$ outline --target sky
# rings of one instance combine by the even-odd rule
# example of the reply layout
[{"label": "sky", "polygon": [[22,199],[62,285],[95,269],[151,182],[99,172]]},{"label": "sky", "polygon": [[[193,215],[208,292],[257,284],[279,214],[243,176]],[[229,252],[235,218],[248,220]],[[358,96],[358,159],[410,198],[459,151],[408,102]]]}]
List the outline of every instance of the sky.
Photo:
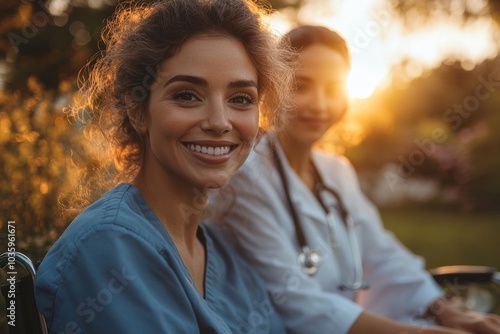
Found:
[{"label": "sky", "polygon": [[[406,72],[409,80],[420,75],[427,69],[431,69],[437,66],[445,59],[459,59],[465,69],[472,69],[474,64],[496,56],[499,45],[494,38],[495,29],[493,24],[484,18],[462,26],[458,20],[440,19],[418,24],[418,29],[410,33],[404,27],[400,16],[392,11],[386,0],[309,0],[297,15],[300,21],[304,23],[325,25],[339,32],[347,41],[351,48],[352,60],[352,67],[348,90],[353,98],[367,98],[379,86],[387,82],[391,68],[405,58],[410,59]],[[289,12],[284,11],[273,15],[270,23],[279,33],[286,32],[290,27]],[[482,6],[483,0],[471,0],[477,6]]]}]

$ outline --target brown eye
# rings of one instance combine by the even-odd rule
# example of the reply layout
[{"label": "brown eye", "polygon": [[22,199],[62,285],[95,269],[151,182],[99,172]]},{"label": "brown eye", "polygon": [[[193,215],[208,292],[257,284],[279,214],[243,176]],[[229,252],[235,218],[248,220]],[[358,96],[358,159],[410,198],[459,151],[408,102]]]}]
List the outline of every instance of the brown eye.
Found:
[{"label": "brown eye", "polygon": [[190,92],[179,92],[173,95],[174,100],[175,99],[185,101],[192,101],[196,100],[196,98],[194,94]]},{"label": "brown eye", "polygon": [[231,103],[242,105],[247,105],[254,104],[255,102],[255,100],[248,94],[240,94],[231,98],[229,101]]},{"label": "brown eye", "polygon": [[295,90],[298,91],[304,91],[302,90],[306,89],[306,85],[307,86],[305,83],[301,82],[296,82],[295,86],[294,87]]}]

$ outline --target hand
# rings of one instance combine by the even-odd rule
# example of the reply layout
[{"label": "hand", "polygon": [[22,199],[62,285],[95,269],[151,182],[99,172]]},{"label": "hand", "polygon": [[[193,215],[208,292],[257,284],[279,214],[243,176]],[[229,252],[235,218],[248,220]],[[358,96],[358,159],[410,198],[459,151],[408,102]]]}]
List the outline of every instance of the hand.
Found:
[{"label": "hand", "polygon": [[434,326],[430,327],[414,326],[394,321],[371,313],[367,311],[363,311],[354,323],[348,332],[348,334],[364,334],[368,333],[373,334],[470,334],[474,333],[465,330]]},{"label": "hand", "polygon": [[439,325],[451,328],[464,330],[471,333],[482,334],[500,334],[500,317],[492,314],[486,314],[470,311],[463,311],[455,307],[445,300],[441,299],[437,299],[430,307],[431,312],[435,317]]}]

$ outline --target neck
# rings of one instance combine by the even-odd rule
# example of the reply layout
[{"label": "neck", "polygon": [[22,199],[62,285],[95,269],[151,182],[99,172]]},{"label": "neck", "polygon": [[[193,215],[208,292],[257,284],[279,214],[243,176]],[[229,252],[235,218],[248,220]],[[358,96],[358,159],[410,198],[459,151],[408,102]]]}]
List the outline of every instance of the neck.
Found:
[{"label": "neck", "polygon": [[312,154],[312,148],[310,145],[306,145],[289,140],[289,138],[284,134],[278,136],[278,139],[290,166],[306,185],[309,189],[313,189],[316,183],[316,179],[314,171],[311,164]]},{"label": "neck", "polygon": [[184,264],[189,272],[194,283],[200,293],[204,296],[205,292],[204,287],[204,283],[206,252],[204,246],[197,236],[198,227],[202,212],[207,203],[207,193],[182,180],[169,178],[161,173],[154,173],[154,171],[141,171],[132,184],[139,189],[149,206],[167,230],[175,245]]},{"label": "neck", "polygon": [[190,253],[195,251],[198,241],[196,233],[197,233],[198,225],[207,202],[207,194],[182,180],[174,180],[149,172],[140,172],[132,184],[139,189],[149,206],[164,226],[176,245],[178,249],[183,248]]}]

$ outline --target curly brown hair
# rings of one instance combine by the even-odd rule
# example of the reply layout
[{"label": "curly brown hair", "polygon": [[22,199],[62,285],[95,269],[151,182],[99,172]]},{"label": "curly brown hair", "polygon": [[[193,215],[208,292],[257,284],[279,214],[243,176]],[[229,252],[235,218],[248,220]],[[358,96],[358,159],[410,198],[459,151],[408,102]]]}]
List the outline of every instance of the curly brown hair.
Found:
[{"label": "curly brown hair", "polygon": [[[283,113],[278,112],[287,107],[293,81],[292,67],[295,60],[295,55],[288,46],[270,31],[263,19],[270,10],[250,0],[165,0],[152,3],[127,2],[120,5],[114,15],[107,23],[102,35],[106,47],[94,65],[86,67],[82,73],[87,73],[87,78],[81,81],[80,91],[71,109],[73,116],[79,116],[86,120],[86,133],[90,138],[95,153],[95,148],[100,147],[99,154],[108,152],[107,159],[114,163],[113,170],[117,177],[107,184],[119,181],[131,181],[143,164],[144,151],[143,136],[137,132],[127,114],[127,108],[133,108],[139,111],[140,117],[144,117],[149,99],[151,87],[155,80],[161,63],[176,53],[189,38],[200,35],[219,36],[230,36],[242,42],[257,69],[260,101],[261,126],[266,127],[277,126],[283,121]],[[94,171],[94,175],[101,176],[100,186],[104,178],[102,173]],[[109,166],[101,166],[100,170],[111,171]],[[85,185],[95,184],[86,180]],[[105,143],[99,147],[96,142]]]}]

